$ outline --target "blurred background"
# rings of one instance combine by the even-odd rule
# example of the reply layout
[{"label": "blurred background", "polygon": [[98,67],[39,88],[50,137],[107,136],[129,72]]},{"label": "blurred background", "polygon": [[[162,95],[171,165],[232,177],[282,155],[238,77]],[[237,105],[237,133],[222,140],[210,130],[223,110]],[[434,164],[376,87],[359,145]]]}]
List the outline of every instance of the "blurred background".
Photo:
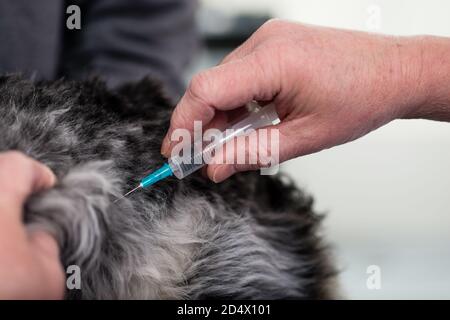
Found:
[{"label": "blurred background", "polygon": [[[327,214],[323,233],[332,246],[341,272],[339,278],[343,297],[354,299],[413,299],[450,298],[450,124],[418,120],[407,120],[394,122],[357,141],[283,164],[281,169],[294,178],[298,185],[309,191],[316,199],[316,210]],[[262,23],[270,17],[274,17],[334,27],[355,29],[400,35],[427,34],[450,36],[450,2],[445,0],[381,0],[377,1],[359,0],[276,0],[203,0],[200,7],[199,23],[205,45],[186,75],[186,82],[196,72],[216,64],[230,51],[245,39]],[[367,285],[369,266],[377,266],[380,272],[381,288],[375,289]]]}]

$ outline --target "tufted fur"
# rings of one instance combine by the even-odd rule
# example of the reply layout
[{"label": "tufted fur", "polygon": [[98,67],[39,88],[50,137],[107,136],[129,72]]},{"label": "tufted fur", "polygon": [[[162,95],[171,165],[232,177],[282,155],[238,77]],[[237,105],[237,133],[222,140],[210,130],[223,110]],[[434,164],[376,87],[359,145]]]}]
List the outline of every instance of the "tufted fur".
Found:
[{"label": "tufted fur", "polygon": [[72,298],[237,298],[245,299],[265,298],[328,298],[333,271],[327,260],[328,255],[317,232],[320,218],[311,211],[312,200],[292,185],[286,177],[259,176],[256,172],[243,173],[217,185],[196,174],[181,181],[171,178],[146,191],[139,191],[128,199],[114,203],[115,199],[136,185],[136,180],[165,162],[158,150],[168,124],[171,107],[154,82],[147,79],[110,93],[99,80],[82,83],[61,81],[53,83],[33,84],[16,76],[0,76],[0,151],[19,150],[44,163],[54,170],[60,182],[52,189],[33,196],[26,203],[25,218],[28,227],[46,229],[54,235],[61,248],[61,259],[65,267],[76,263],[82,270],[82,290],[68,290],[67,295]]}]

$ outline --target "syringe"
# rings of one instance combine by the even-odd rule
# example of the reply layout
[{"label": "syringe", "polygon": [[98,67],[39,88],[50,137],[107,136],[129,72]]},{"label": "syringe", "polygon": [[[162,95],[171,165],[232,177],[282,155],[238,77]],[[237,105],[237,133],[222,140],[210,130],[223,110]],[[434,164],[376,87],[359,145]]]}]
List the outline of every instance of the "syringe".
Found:
[{"label": "syringe", "polygon": [[[138,186],[123,196],[126,197],[135,191],[142,188],[147,188],[159,181],[164,179],[173,175],[179,179],[182,179],[206,165],[204,160],[210,155],[212,151],[222,146],[235,137],[245,135],[254,130],[274,124],[279,121],[275,107],[272,103],[261,108],[256,102],[252,102],[246,107],[251,110],[247,116],[222,132],[213,139],[215,140],[198,151],[192,146],[190,154],[186,157],[176,155],[172,157],[161,167],[142,179]],[[195,141],[193,146],[198,144],[202,145],[202,142]]]}]

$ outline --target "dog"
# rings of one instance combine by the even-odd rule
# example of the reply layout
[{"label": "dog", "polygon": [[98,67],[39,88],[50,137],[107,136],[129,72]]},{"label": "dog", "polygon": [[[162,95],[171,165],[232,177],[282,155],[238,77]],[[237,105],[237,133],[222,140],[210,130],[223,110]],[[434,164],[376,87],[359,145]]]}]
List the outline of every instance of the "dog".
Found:
[{"label": "dog", "polygon": [[24,221],[28,229],[37,228],[49,232],[58,241],[62,265],[66,267],[75,265],[81,269],[81,289],[66,290],[66,298],[85,299],[325,299],[333,297],[335,272],[328,249],[320,233],[321,216],[312,211],[313,200],[283,175],[262,176],[255,172],[240,173],[220,184],[215,184],[197,173],[182,180],[169,178],[146,190],[139,191],[128,198],[118,201],[121,195],[138,184],[137,178],[143,177],[166,161],[160,154],[160,145],[168,127],[173,107],[156,80],[146,79],[111,91],[98,79],[81,82],[60,81],[34,83],[17,75],[0,76],[0,151],[18,150],[45,164],[55,172],[58,182],[52,189],[36,193],[28,199],[24,208]]}]

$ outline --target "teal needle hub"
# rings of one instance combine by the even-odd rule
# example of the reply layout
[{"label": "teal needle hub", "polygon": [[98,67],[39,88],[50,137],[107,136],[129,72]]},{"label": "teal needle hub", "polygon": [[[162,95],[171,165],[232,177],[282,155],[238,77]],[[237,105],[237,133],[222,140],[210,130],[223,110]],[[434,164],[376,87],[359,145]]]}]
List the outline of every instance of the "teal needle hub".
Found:
[{"label": "teal needle hub", "polygon": [[171,168],[168,163],[165,163],[164,165],[147,176],[141,180],[140,185],[142,188],[146,188],[156,183],[157,182],[166,178],[173,175],[173,172]]}]

